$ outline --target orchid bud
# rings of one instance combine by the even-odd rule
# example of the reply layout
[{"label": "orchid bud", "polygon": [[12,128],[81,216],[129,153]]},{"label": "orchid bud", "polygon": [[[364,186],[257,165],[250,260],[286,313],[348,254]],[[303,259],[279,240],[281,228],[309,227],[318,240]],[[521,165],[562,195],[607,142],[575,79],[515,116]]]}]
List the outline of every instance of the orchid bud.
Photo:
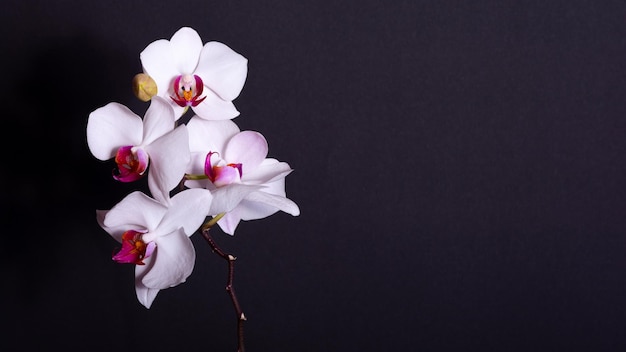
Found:
[{"label": "orchid bud", "polygon": [[133,91],[136,97],[142,101],[146,102],[150,100],[153,96],[157,94],[158,89],[155,81],[148,75],[144,73],[140,73],[135,75],[132,81]]}]

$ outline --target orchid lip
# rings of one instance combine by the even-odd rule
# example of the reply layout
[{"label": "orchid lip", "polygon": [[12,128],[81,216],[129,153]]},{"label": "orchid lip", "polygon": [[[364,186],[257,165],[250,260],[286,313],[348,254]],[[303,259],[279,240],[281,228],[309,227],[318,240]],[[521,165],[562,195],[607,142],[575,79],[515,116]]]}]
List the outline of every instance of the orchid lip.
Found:
[{"label": "orchid lip", "polygon": [[219,153],[215,152],[209,152],[206,157],[205,162],[205,174],[214,185],[218,187],[224,186],[236,182],[240,182],[242,176],[243,168],[242,163],[231,163],[225,164],[221,159],[214,165],[211,160],[214,155],[219,157]]},{"label": "orchid lip", "polygon": [[203,92],[204,86],[202,79],[197,75],[179,75],[174,81],[174,95],[169,97],[180,107],[196,106],[205,100],[206,96],[202,97],[201,96]]},{"label": "orchid lip", "polygon": [[142,239],[143,233],[133,230],[127,230],[122,236],[122,247],[117,253],[112,256],[113,260],[118,263],[142,265],[146,264],[142,261],[150,256],[157,245],[153,242],[149,242],[147,243]]},{"label": "orchid lip", "polygon": [[133,146],[125,146],[118,149],[115,158],[117,168],[113,170],[113,178],[122,182],[130,182],[135,181],[143,177],[148,166],[149,156],[142,148]]}]

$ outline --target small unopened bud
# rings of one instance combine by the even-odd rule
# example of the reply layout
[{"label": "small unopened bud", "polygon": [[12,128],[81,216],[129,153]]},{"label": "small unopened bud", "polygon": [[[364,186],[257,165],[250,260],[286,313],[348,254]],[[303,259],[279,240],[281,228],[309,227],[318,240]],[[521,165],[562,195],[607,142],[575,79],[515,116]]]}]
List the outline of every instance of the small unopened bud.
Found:
[{"label": "small unopened bud", "polygon": [[144,73],[140,73],[135,75],[132,81],[132,85],[133,91],[136,97],[141,100],[145,102],[149,101],[158,91],[156,83],[150,76]]}]

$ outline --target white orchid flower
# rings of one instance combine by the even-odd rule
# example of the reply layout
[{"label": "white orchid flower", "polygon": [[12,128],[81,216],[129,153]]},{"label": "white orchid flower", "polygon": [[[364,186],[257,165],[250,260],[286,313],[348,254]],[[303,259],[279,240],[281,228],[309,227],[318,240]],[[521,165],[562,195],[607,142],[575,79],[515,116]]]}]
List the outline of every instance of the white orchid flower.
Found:
[{"label": "white orchid flower", "polygon": [[124,105],[117,103],[110,103],[92,112],[89,116],[87,127],[87,140],[90,151],[97,158],[104,161],[115,158],[117,165],[113,177],[122,182],[131,182],[143,177],[149,166],[148,179],[148,184],[153,197],[159,201],[164,202],[169,196],[169,192],[180,183],[184,175],[185,170],[190,159],[189,152],[187,127],[183,124],[175,129],[175,121],[174,112],[169,104],[164,98],[154,97],[143,119],[134,113]]},{"label": "white orchid flower", "polygon": [[174,33],[170,40],[160,39],[151,43],[141,52],[140,57],[144,73],[148,75],[157,83],[157,95],[166,98],[175,110],[176,119],[180,118],[189,107],[201,118],[212,120],[231,119],[238,116],[239,112],[232,102],[240,94],[247,76],[247,59],[222,43],[214,41],[207,42],[204,46],[199,34],[193,29],[185,26]]},{"label": "white orchid flower", "polygon": [[157,201],[138,191],[129,194],[110,210],[97,210],[97,217],[99,225],[123,246],[112,258],[119,263],[135,264],[135,285],[137,298],[146,308],[150,308],[159,291],[183,283],[192,272],[195,264],[195,250],[189,237],[197,230],[205,219],[210,207],[212,196],[208,190],[200,189],[189,189],[178,193],[164,203]]},{"label": "white orchid flower", "polygon": [[[201,187],[210,190],[213,194],[213,201],[208,215],[226,214],[217,222],[224,232],[233,235],[237,226],[241,220],[251,220],[265,218],[281,210],[296,217],[301,212],[296,204],[285,196],[285,177],[293,171],[288,164],[272,158],[266,158],[268,151],[267,141],[260,133],[253,131],[240,131],[239,127],[231,120],[209,121],[193,116],[188,123],[191,160],[187,170],[189,177],[185,185],[192,188]],[[202,175],[197,178],[192,175]]]}]

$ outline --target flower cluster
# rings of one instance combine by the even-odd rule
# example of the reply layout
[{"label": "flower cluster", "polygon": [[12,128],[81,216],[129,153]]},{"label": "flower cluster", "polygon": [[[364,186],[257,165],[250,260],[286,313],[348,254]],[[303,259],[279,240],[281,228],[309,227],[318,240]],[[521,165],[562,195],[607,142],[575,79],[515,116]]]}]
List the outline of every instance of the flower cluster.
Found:
[{"label": "flower cluster", "polygon": [[[161,39],[150,43],[140,54],[143,73],[138,74],[133,80],[136,97],[150,104],[142,118],[122,104],[112,102],[91,112],[87,124],[87,142],[93,156],[102,161],[114,160],[113,178],[121,182],[132,182],[146,177],[150,196],[138,190],[130,193],[109,210],[96,210],[98,224],[122,245],[112,258],[115,262],[134,264],[136,293],[139,302],[149,309],[160,290],[182,284],[193,271],[196,255],[190,237],[200,229],[207,219],[218,220],[217,225],[227,234],[234,235],[239,222],[264,218],[280,211],[296,216],[300,213],[298,206],[285,195],[285,178],[292,170],[288,164],[268,157],[268,144],[262,133],[242,130],[231,120],[240,115],[233,102],[240,94],[247,76],[247,59],[222,43],[211,41],[204,44],[195,29],[183,26],[169,40]],[[189,111],[194,113],[185,124],[180,118]]]}]

